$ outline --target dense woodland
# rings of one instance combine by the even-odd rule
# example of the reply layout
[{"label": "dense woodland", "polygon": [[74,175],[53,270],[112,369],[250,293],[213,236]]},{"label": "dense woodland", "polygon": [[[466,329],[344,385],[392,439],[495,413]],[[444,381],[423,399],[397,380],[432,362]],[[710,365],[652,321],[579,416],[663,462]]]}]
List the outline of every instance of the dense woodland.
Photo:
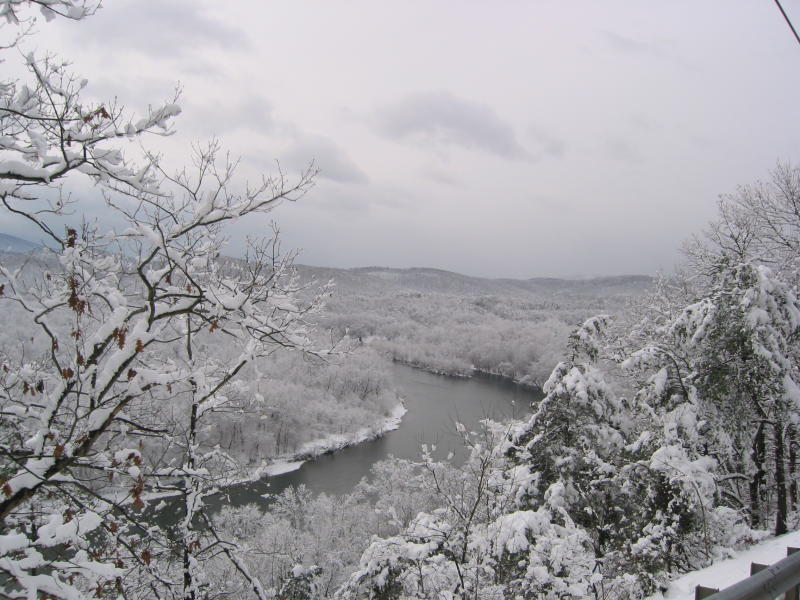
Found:
[{"label": "dense woodland", "polygon": [[468,376],[476,370],[500,375],[540,388],[564,352],[570,329],[592,315],[602,312],[617,312],[625,307],[631,297],[639,295],[653,283],[650,277],[611,277],[574,281],[551,279],[513,280],[488,280],[428,269],[393,270],[373,268],[341,271],[305,268],[313,275],[332,277],[336,284],[333,295],[319,321],[321,325],[363,340],[393,359],[432,371],[449,375]]},{"label": "dense woodland", "polygon": [[[369,599],[642,598],[657,592],[673,576],[708,563],[768,534],[798,527],[798,472],[800,220],[800,167],[780,163],[764,183],[747,184],[720,201],[718,219],[686,245],[685,265],[630,302],[619,294],[535,293],[528,283],[495,282],[498,291],[364,288],[307,283],[274,239],[252,244],[243,260],[224,259],[224,226],[302,196],[314,181],[313,169],[292,180],[281,174],[245,184],[215,142],[195,147],[187,169],[169,170],[158,156],[121,143],[169,133],[180,110],[174,99],[137,117],[116,105],[89,103],[81,97],[84,84],[61,59],[27,52],[33,17],[89,19],[95,5],[68,0],[2,0],[4,58],[21,74],[0,84],[0,199],[6,213],[34,226],[49,249],[1,256],[0,294],[7,327],[0,343],[0,591],[8,598],[150,598]],[[269,458],[303,451],[305,442],[375,424],[397,404],[385,362],[393,358],[445,373],[495,372],[543,388],[544,397],[526,421],[484,422],[480,431],[460,430],[471,456],[462,467],[436,460],[423,447],[418,461],[392,460],[376,464],[371,478],[343,497],[313,496],[304,488],[287,490],[270,504],[208,511],[205,498],[254,473]],[[86,188],[102,201],[113,226],[69,220],[84,213]],[[156,493],[169,495],[170,523],[155,517]],[[400,276],[389,270],[366,270],[373,281]],[[67,186],[88,184],[81,194],[66,194]]]}]

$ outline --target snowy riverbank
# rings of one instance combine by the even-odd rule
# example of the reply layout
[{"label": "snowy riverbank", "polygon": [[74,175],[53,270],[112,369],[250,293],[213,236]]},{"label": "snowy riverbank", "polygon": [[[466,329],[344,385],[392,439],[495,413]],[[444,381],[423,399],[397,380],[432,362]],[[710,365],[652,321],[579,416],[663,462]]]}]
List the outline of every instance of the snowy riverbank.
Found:
[{"label": "snowy riverbank", "polygon": [[[401,400],[391,411],[390,415],[380,420],[372,426],[364,427],[354,432],[347,434],[335,434],[305,443],[296,453],[279,456],[268,460],[251,472],[249,476],[227,482],[223,487],[228,488],[252,483],[265,478],[273,477],[299,470],[304,463],[317,457],[376,439],[389,432],[398,429],[407,410]],[[151,490],[141,495],[143,500],[152,501],[164,500],[179,495],[180,491],[155,491]],[[122,503],[129,494],[129,489],[117,489],[106,497]]]},{"label": "snowy riverbank", "polygon": [[304,463],[316,457],[362,443],[376,439],[390,431],[395,430],[400,426],[402,419],[407,411],[402,402],[394,407],[390,415],[371,427],[364,427],[354,432],[347,434],[335,434],[306,443],[295,453],[274,458],[270,462],[259,469],[252,479],[277,476],[300,469]]},{"label": "snowy riverbank", "polygon": [[528,376],[518,377],[511,377],[498,370],[484,369],[472,366],[467,370],[460,369],[452,370],[430,366],[412,361],[407,361],[396,358],[391,358],[394,362],[400,364],[433,374],[456,378],[469,379],[477,375],[497,378],[518,385],[535,390],[541,390],[542,385],[531,380]]}]

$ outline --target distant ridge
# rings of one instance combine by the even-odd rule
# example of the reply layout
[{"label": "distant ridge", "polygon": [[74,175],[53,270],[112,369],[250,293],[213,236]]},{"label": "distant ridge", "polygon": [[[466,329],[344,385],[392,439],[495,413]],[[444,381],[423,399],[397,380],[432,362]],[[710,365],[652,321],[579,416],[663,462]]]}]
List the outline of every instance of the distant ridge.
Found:
[{"label": "distant ridge", "polygon": [[[646,275],[628,275],[573,279],[566,279],[551,277],[536,277],[525,279],[475,277],[441,269],[424,267],[398,268],[371,266],[348,268],[317,267],[306,265],[297,265],[298,270],[306,278],[314,278],[321,282],[331,279],[335,280],[337,294],[379,294],[403,292],[448,294],[473,296],[492,295],[545,297],[559,295],[592,296],[628,296],[640,294],[652,285],[654,278]],[[26,253],[43,246],[9,234],[0,233],[0,252]]]},{"label": "distant ridge", "polygon": [[16,253],[25,253],[42,248],[43,246],[18,237],[3,233],[0,233],[0,251]]},{"label": "distant ridge", "polygon": [[654,278],[646,275],[629,275],[574,279],[565,279],[550,277],[538,277],[526,279],[498,278],[484,278],[465,275],[440,269],[415,267],[406,269],[374,266],[345,269],[297,265],[300,272],[307,277],[313,277],[320,281],[334,279],[338,293],[382,294],[389,292],[412,292],[466,295],[547,296],[556,295],[627,296],[640,294],[652,285]]}]

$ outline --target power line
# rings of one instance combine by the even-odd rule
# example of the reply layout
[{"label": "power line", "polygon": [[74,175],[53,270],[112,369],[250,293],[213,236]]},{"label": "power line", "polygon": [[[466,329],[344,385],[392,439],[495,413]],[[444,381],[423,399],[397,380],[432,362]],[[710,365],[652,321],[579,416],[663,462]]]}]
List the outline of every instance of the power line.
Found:
[{"label": "power line", "polygon": [[774,0],[779,9],[798,43],[800,44],[800,36],[794,27],[785,11],[781,5],[779,0]]}]

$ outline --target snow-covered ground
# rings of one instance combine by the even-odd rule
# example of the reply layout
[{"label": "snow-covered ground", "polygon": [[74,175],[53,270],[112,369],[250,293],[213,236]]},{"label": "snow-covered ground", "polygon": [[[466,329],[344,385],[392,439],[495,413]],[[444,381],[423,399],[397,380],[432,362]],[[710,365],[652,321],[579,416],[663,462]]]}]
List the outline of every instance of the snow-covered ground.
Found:
[{"label": "snow-covered ground", "polygon": [[800,530],[780,536],[772,538],[749,548],[739,553],[735,557],[720,561],[702,570],[691,572],[671,582],[666,593],[653,595],[647,600],[694,600],[695,586],[700,585],[713,588],[724,589],[750,576],[750,563],[772,564],[786,557],[786,550],[789,546],[800,547]]}]

